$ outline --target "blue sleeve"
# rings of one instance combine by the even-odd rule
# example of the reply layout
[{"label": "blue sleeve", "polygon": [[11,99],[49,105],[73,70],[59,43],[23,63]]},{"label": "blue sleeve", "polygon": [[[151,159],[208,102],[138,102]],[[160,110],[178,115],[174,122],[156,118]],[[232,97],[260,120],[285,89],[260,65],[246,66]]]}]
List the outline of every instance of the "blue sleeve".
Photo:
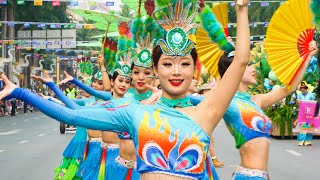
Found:
[{"label": "blue sleeve", "polygon": [[88,93],[100,99],[107,101],[111,99],[112,95],[110,92],[103,91],[99,91],[94,89],[91,87],[84,84],[78,80],[74,78],[71,82]]},{"label": "blue sleeve", "polygon": [[55,83],[51,82],[46,82],[48,83],[45,83],[49,88],[53,90],[53,91],[56,95],[58,99],[64,103],[68,108],[75,109],[79,109],[79,106],[64,94]]},{"label": "blue sleeve", "polygon": [[86,98],[79,99],[73,98],[69,99],[78,105],[81,106],[85,106],[85,100],[84,99]]},{"label": "blue sleeve", "polygon": [[62,106],[58,106],[52,102],[48,101],[33,93],[32,93],[25,89],[19,88],[15,88],[8,98],[16,98],[24,101],[32,106],[36,107],[38,110],[52,118],[70,125],[84,127],[95,130],[112,131],[125,131],[130,132],[132,124],[130,119],[133,119],[135,112],[136,106],[130,105],[117,108],[107,108],[89,109],[85,109],[73,110]]},{"label": "blue sleeve", "polygon": [[194,106],[196,106],[201,102],[205,99],[204,98],[203,96],[197,96],[187,95],[187,96],[191,101]]}]

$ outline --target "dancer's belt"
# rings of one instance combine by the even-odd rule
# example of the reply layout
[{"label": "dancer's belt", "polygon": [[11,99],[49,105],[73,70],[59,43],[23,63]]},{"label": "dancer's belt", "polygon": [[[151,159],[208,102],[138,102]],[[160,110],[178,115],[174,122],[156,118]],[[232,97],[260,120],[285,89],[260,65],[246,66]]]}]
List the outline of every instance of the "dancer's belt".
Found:
[{"label": "dancer's belt", "polygon": [[255,176],[263,178],[267,180],[271,179],[270,178],[270,177],[267,171],[265,171],[257,169],[252,169],[246,168],[239,166],[238,166],[235,172],[235,173],[239,173],[247,176]]},{"label": "dancer's belt", "polygon": [[123,166],[129,169],[136,169],[137,165],[138,164],[134,161],[123,159],[122,157],[118,156],[116,159],[117,162]]},{"label": "dancer's belt", "polygon": [[111,144],[102,142],[101,146],[104,148],[110,149],[114,149],[119,148],[119,144]]},{"label": "dancer's belt", "polygon": [[102,138],[89,138],[89,142],[102,142]]}]

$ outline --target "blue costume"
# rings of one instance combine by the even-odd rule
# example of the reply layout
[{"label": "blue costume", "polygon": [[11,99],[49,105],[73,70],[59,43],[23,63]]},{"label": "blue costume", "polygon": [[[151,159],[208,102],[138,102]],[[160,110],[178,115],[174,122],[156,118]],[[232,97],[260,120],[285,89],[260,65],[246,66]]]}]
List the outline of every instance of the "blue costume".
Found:
[{"label": "blue costume", "polygon": [[244,143],[250,140],[255,138],[262,137],[270,138],[271,129],[272,127],[272,123],[268,117],[264,113],[261,108],[256,105],[252,100],[251,102],[251,97],[249,93],[237,92],[230,104],[224,116],[225,121],[231,134],[234,136],[236,144],[236,148],[240,148]]},{"label": "blue costume", "polygon": [[[84,150],[85,150],[87,134],[86,129],[82,127],[78,127],[76,131],[76,133],[72,140],[70,141],[63,154],[63,159],[60,166],[56,167],[54,171],[56,172],[55,178],[56,180],[61,179],[69,179],[74,177],[77,172],[80,165],[82,163]],[[46,85],[52,89],[56,94],[59,99],[63,102],[64,102],[67,107],[73,109],[79,109],[79,106],[64,95],[62,91],[52,82],[47,82]]]},{"label": "blue costume", "polygon": [[[205,133],[196,122],[180,112],[172,108],[168,107],[160,101],[155,105],[149,106],[138,104],[131,104],[118,108],[70,110],[69,108],[54,106],[52,102],[47,101],[28,91],[17,87],[11,94],[10,97],[15,97],[22,100],[30,104],[49,116],[65,123],[99,130],[118,130],[124,132],[128,132],[132,135],[137,152],[137,168],[139,173],[161,173],[168,174],[196,179],[202,179],[205,174],[205,166],[206,154],[210,140],[210,136]],[[49,109],[46,107],[53,107]]]},{"label": "blue costume", "polygon": [[[231,102],[224,116],[224,120],[230,132],[235,140],[236,148],[240,149],[242,145],[252,139],[261,137],[270,138],[272,123],[270,119],[264,114],[263,110],[252,101],[249,93],[237,92]],[[241,167],[238,167],[234,175],[233,180],[243,180],[247,179],[254,180],[259,180],[268,179],[269,177],[267,172],[258,170],[253,170]],[[202,97],[192,97],[194,105],[200,103],[204,98]]]}]

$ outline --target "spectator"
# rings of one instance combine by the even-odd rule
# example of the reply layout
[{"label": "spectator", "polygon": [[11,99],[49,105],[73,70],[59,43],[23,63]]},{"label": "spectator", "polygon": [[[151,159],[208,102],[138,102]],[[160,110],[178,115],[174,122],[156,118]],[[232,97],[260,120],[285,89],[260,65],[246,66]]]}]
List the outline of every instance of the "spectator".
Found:
[{"label": "spectator", "polygon": [[0,76],[0,89],[1,91],[4,87],[4,84],[2,78]]},{"label": "spectator", "polygon": [[66,87],[65,94],[70,98],[76,98],[76,97],[78,93],[76,89],[71,82],[70,84],[69,82],[67,89]]},{"label": "spectator", "polygon": [[[309,92],[308,91],[308,85],[307,87],[306,83],[302,82],[299,89],[300,89],[301,93],[297,95],[297,99],[298,101],[315,100],[315,97],[313,93]],[[298,139],[298,146],[303,146],[301,145],[310,146],[312,145],[313,134],[305,132],[298,132],[297,141]],[[308,126],[308,123],[307,124]]]},{"label": "spectator", "polygon": [[0,109],[1,115],[5,115],[6,111],[6,104],[5,100],[1,100],[0,103]]},{"label": "spectator", "polygon": [[297,95],[297,100],[303,101],[304,100],[315,100],[315,97],[313,93],[312,92],[308,92],[308,86],[303,82],[302,82],[299,89],[300,89],[301,93]]},{"label": "spectator", "polygon": [[17,101],[15,98],[13,98],[10,100],[11,104],[11,116],[15,116],[16,115]]}]

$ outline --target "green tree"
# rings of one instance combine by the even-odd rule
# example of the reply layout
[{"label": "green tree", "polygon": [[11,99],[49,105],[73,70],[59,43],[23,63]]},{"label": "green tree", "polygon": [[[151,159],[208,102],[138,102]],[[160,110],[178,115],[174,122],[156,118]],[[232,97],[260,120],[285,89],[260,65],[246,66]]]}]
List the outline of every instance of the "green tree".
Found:
[{"label": "green tree", "polygon": [[43,5],[41,6],[35,6],[33,5],[34,1],[27,1],[26,0],[25,5],[15,5],[15,15],[16,21],[37,22],[42,22],[63,23],[69,23],[70,21],[66,12],[69,2],[60,2],[60,6],[52,6],[52,2],[50,1],[43,1]]},{"label": "green tree", "polygon": [[[259,2],[252,2],[250,7],[249,8],[249,22],[270,22],[271,19],[275,11],[279,8],[280,4],[279,2],[270,2],[268,7],[261,7],[261,3]],[[250,29],[251,36],[258,35],[265,35],[267,29],[268,28],[263,25],[258,25],[256,26],[251,26]],[[233,7],[229,7],[229,14],[228,12],[229,18],[229,22],[232,23],[236,23],[236,15],[235,8]],[[229,31],[229,35],[231,36],[235,36],[236,34],[236,27],[232,27]]]}]

